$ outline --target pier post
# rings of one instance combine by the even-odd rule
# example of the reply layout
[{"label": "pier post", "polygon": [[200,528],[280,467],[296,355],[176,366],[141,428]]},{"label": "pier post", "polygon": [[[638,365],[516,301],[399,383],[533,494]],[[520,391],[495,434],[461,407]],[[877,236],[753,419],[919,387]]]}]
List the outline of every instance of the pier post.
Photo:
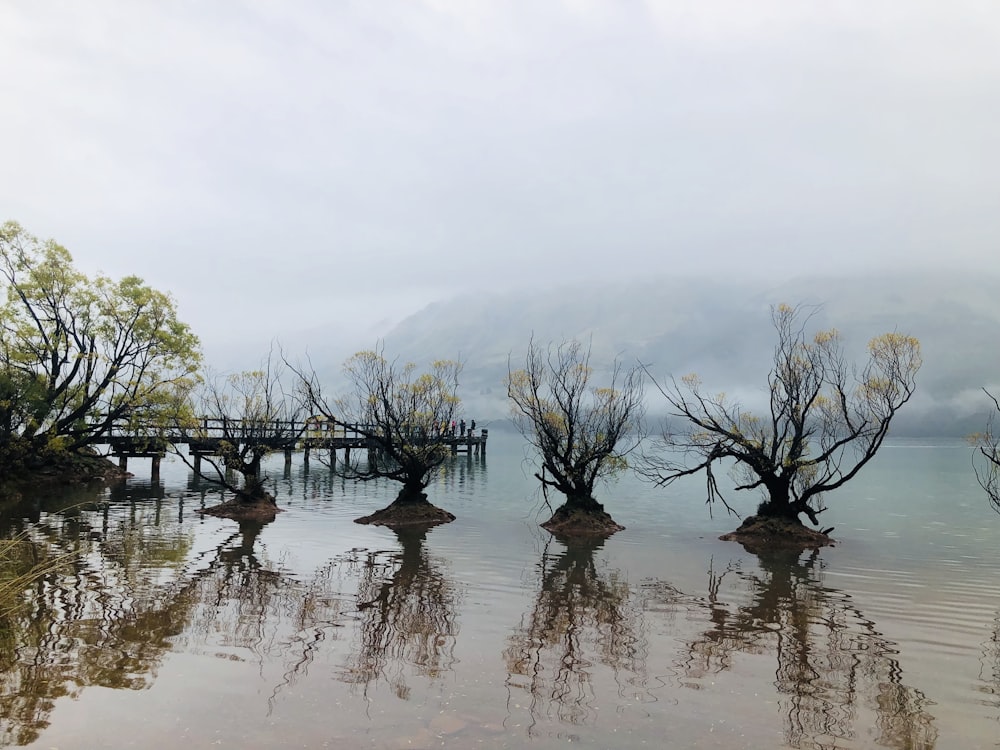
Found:
[{"label": "pier post", "polygon": [[127,468],[127,456],[123,454],[119,455],[118,464],[120,469],[126,472]]},{"label": "pier post", "polygon": [[160,467],[161,457],[157,455],[151,456],[151,481],[157,481],[160,476]]}]

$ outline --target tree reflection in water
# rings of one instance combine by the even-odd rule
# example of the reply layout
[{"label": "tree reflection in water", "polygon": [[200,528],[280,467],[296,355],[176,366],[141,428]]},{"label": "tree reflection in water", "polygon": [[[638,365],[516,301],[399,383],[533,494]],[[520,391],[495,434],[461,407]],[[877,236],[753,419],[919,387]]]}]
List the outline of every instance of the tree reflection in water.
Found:
[{"label": "tree reflection in water", "polygon": [[455,614],[460,592],[425,549],[426,528],[402,528],[394,531],[401,546],[401,550],[379,551],[357,550],[346,560],[359,578],[357,595],[359,623],[356,637],[361,641],[352,648],[341,680],[361,687],[366,698],[373,683],[385,681],[397,697],[405,700],[410,696],[405,674],[411,666],[417,675],[433,679],[450,670],[455,660],[454,651],[458,628]]},{"label": "tree reflection in water", "polygon": [[[785,743],[796,748],[832,748],[859,737],[859,725],[871,721],[871,739],[880,746],[913,749],[934,747],[937,737],[934,719],[926,710],[930,703],[921,692],[904,684],[895,644],[883,637],[846,594],[823,584],[819,551],[770,550],[757,550],[760,572],[745,572],[736,566],[719,575],[711,572],[708,601],[710,627],[688,644],[679,669],[689,680],[730,669],[736,653],[775,654],[777,661],[775,680],[784,727]],[[749,588],[750,603],[732,609],[720,597],[722,578],[730,574],[738,576]]]},{"label": "tree reflection in water", "polygon": [[39,579],[25,597],[31,604],[15,613],[4,625],[0,642],[0,746],[28,744],[39,737],[59,697],[77,697],[83,688],[142,689],[150,686],[166,653],[183,638],[207,645],[225,659],[237,648],[263,657],[273,650],[286,662],[284,676],[275,693],[307,668],[313,644],[345,619],[346,600],[330,592],[339,584],[322,570],[306,585],[263,563],[255,549],[263,525],[245,524],[210,551],[192,554],[192,532],[181,533],[162,519],[161,491],[155,487],[132,489],[126,503],[98,502],[99,496],[60,514],[42,514],[24,529],[33,545],[51,556],[74,552],[66,566]]},{"label": "tree reflection in water", "polygon": [[189,630],[193,641],[220,658],[243,658],[248,652],[259,663],[262,673],[271,662],[281,664],[282,676],[273,689],[269,702],[271,708],[281,692],[306,674],[323,641],[336,639],[347,618],[344,612],[349,606],[349,600],[339,594],[340,583],[334,574],[335,564],[331,562],[321,568],[304,583],[273,563],[260,557],[258,539],[266,523],[243,521],[238,530],[217,547],[212,558],[201,565],[188,584],[197,592]]},{"label": "tree reflection in water", "polygon": [[[549,538],[537,568],[540,587],[533,606],[510,638],[503,655],[507,666],[509,688],[527,692],[532,720],[530,735],[541,718],[554,716],[565,723],[584,724],[596,718],[595,673],[599,664],[611,669],[620,694],[626,694],[631,699],[645,694],[645,668],[647,645],[642,633],[641,615],[631,599],[629,584],[618,571],[598,567],[593,556],[605,544],[603,537],[555,541]],[[549,551],[552,545],[559,547],[555,552]]]},{"label": "tree reflection in water", "polygon": [[[140,689],[148,685],[171,639],[183,628],[184,620],[173,613],[190,605],[189,600],[174,598],[167,608],[155,591],[154,578],[166,569],[178,569],[190,546],[190,538],[173,536],[167,544],[145,532],[160,511],[160,503],[116,506],[100,501],[100,490],[90,490],[84,496],[77,491],[49,502],[60,514],[40,511],[29,516],[35,522],[20,526],[38,556],[65,557],[67,563],[36,581],[25,594],[26,605],[6,620],[0,647],[0,744],[28,744],[43,730],[58,697],[78,695],[82,688],[93,685],[117,689]],[[135,494],[154,499],[163,495],[158,484],[137,490]]]}]

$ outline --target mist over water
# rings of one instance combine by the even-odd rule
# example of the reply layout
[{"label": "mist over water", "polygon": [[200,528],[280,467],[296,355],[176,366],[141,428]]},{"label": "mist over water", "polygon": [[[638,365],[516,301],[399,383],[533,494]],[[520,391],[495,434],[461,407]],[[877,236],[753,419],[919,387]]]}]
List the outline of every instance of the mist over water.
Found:
[{"label": "mist over water", "polygon": [[[892,331],[918,337],[924,356],[914,397],[893,420],[894,436],[962,436],[982,430],[992,405],[981,390],[1000,384],[1000,351],[992,343],[1000,326],[1000,278],[986,273],[974,275],[957,271],[950,273],[901,272],[897,274],[845,272],[838,276],[803,275],[792,279],[779,277],[769,280],[720,276],[651,274],[639,281],[606,280],[573,286],[553,284],[547,288],[460,297],[419,310],[385,335],[386,351],[408,360],[424,362],[430,354],[463,359],[462,398],[467,408],[485,420],[509,415],[504,379],[509,364],[520,368],[530,339],[542,345],[574,338],[591,347],[591,362],[598,374],[617,358],[628,365],[641,361],[660,382],[695,372],[710,392],[724,392],[754,410],[767,410],[767,373],[772,369],[775,334],[769,310],[778,304],[801,305],[810,313],[806,333],[833,328],[840,332],[848,362],[863,366],[870,338]],[[654,421],[669,411],[652,386],[647,388],[649,412]]]},{"label": "mist over water", "polygon": [[[813,552],[753,554],[716,538],[739,522],[704,506],[704,484],[696,479],[660,490],[628,476],[599,490],[598,498],[626,530],[604,540],[565,544],[536,527],[548,511],[526,466],[521,438],[491,431],[487,458],[457,456],[427,490],[433,502],[457,515],[457,521],[425,532],[395,532],[350,522],[392,501],[396,489],[388,483],[349,484],[317,462],[271,460],[267,469],[284,512],[264,527],[201,517],[193,511],[216,502],[216,489],[191,477],[182,463],[165,462],[159,483],[148,482],[141,459],[129,464],[137,477],[110,491],[41,494],[5,511],[3,527],[25,529],[40,546],[83,552],[72,565],[35,588],[14,632],[0,643],[0,740],[5,746],[151,748],[219,743],[247,747],[534,747],[663,747],[666,726],[671,747],[995,748],[1000,714],[1000,556],[995,541],[1000,525],[971,474],[968,447],[958,440],[893,440],[856,479],[829,497],[823,524],[835,526],[836,546]],[[741,511],[752,512],[758,497],[729,497]]]}]

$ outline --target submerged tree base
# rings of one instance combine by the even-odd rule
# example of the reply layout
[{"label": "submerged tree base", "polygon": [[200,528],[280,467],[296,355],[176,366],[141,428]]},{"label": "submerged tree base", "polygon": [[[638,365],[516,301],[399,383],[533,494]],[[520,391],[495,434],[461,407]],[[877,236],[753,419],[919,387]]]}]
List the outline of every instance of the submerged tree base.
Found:
[{"label": "submerged tree base", "polygon": [[422,503],[394,503],[370,515],[355,519],[354,523],[370,525],[379,525],[394,529],[406,527],[432,526],[451,522],[456,518],[453,514],[437,507],[427,502]]},{"label": "submerged tree base", "polygon": [[762,516],[748,516],[736,531],[719,536],[722,541],[739,541],[748,551],[756,554],[762,550],[780,548],[803,549],[834,545],[835,541],[827,533],[807,527],[798,521],[783,518]]},{"label": "submerged tree base", "polygon": [[456,517],[452,514],[431,504],[427,499],[427,495],[423,492],[408,494],[404,489],[392,504],[370,515],[355,519],[354,523],[370,525],[379,525],[394,529],[405,527],[429,527],[454,521]]},{"label": "submerged tree base", "polygon": [[263,497],[253,498],[240,497],[196,512],[200,514],[229,519],[241,522],[255,522],[266,523],[275,519],[277,513],[284,511],[277,506],[274,498],[268,494]]},{"label": "submerged tree base", "polygon": [[549,520],[540,525],[556,536],[568,537],[582,537],[609,536],[626,528],[615,522],[609,514],[605,512],[601,504],[595,502],[585,507],[565,504],[557,509]]}]

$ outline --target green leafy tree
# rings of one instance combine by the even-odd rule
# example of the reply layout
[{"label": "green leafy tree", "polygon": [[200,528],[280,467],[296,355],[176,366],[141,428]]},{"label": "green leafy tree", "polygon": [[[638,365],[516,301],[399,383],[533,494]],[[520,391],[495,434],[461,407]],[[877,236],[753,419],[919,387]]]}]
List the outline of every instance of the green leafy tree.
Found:
[{"label": "green leafy tree", "polygon": [[357,521],[370,523],[403,524],[407,514],[414,523],[451,521],[454,516],[431,505],[424,491],[436,471],[450,455],[451,449],[445,440],[447,429],[458,415],[461,403],[457,394],[462,363],[452,360],[437,360],[424,372],[414,363],[401,363],[386,358],[379,348],[357,353],[345,362],[343,372],[349,385],[346,393],[331,401],[325,398],[315,372],[299,373],[305,401],[313,413],[364,437],[369,449],[369,461],[336,464],[333,469],[346,478],[363,481],[386,477],[402,485],[394,502],[382,512]]},{"label": "green leafy tree", "polygon": [[146,424],[164,420],[181,403],[176,394],[190,386],[200,362],[199,341],[186,324],[178,320],[173,299],[132,276],[115,281],[102,275],[91,279],[74,269],[70,253],[52,240],[40,241],[12,221],[0,226],[0,452],[5,463],[42,455],[47,451],[73,451],[100,441],[113,424],[126,420]]},{"label": "green leafy tree", "polygon": [[523,368],[515,370],[508,366],[507,387],[515,425],[537,452],[539,467],[535,475],[545,491],[550,487],[565,496],[565,502],[542,527],[566,533],[583,531],[610,532],[623,528],[614,523],[594,497],[595,485],[602,479],[612,477],[627,466],[626,456],[640,443],[643,409],[643,383],[641,367],[626,368],[615,361],[606,385],[593,385],[594,372],[590,364],[590,350],[576,341],[567,341],[554,348],[543,349],[531,341]]},{"label": "green leafy tree", "polygon": [[724,394],[706,393],[698,376],[690,375],[666,385],[656,384],[686,429],[664,432],[659,442],[660,451],[645,456],[641,472],[662,485],[704,471],[707,478],[708,501],[722,500],[713,469],[721,465],[731,466],[739,490],[762,489],[764,497],[756,515],[798,522],[801,513],[817,525],[822,496],[851,480],[877,453],[897,412],[912,396],[921,359],[919,340],[896,332],[874,337],[868,344],[869,361],[860,370],[847,364],[838,331],[822,330],[809,337],[804,330],[810,316],[802,308],[780,305],[772,310],[772,320],[778,335],[773,368],[768,376],[769,410],[758,415]]}]

